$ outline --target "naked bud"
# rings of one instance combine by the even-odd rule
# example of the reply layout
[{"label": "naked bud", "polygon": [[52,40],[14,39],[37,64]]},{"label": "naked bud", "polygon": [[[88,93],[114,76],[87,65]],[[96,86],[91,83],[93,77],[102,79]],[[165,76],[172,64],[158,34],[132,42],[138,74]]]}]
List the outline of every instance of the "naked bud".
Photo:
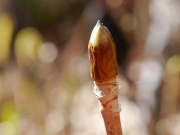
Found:
[{"label": "naked bud", "polygon": [[111,34],[107,28],[99,21],[98,21],[91,34],[90,40],[89,42],[88,49],[90,64],[90,70],[91,76],[94,80],[98,82],[102,82],[112,80],[116,78],[117,72],[117,68],[116,53],[116,49],[115,44],[112,38]]}]

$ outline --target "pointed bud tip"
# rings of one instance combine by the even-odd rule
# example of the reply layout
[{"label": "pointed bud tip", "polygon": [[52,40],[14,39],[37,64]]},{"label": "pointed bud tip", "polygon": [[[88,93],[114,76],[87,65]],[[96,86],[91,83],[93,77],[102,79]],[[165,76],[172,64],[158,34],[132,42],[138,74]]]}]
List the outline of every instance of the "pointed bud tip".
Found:
[{"label": "pointed bud tip", "polygon": [[97,22],[97,23],[101,23],[99,19]]},{"label": "pointed bud tip", "polygon": [[96,26],[99,25],[103,27],[104,27],[103,24],[103,22],[102,24],[100,20],[98,20]]},{"label": "pointed bud tip", "polygon": [[97,24],[101,24],[101,21],[99,20],[98,19]]},{"label": "pointed bud tip", "polygon": [[91,45],[95,47],[97,47],[102,44],[100,44],[104,39],[104,41],[109,39],[109,35],[108,30],[106,30],[105,26],[102,24],[100,20],[98,20],[91,34],[90,41],[92,44]]}]

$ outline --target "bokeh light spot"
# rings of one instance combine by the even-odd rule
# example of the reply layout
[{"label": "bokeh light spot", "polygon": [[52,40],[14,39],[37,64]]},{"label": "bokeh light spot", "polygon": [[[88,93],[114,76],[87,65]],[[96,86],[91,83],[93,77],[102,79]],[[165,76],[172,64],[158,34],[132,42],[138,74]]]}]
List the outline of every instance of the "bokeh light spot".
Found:
[{"label": "bokeh light spot", "polygon": [[38,53],[40,60],[45,63],[49,63],[53,62],[56,58],[58,54],[58,51],[56,46],[51,42],[46,42],[44,45],[40,46]]},{"label": "bokeh light spot", "polygon": [[127,13],[123,15],[120,20],[120,26],[124,32],[130,32],[135,28],[137,24],[137,20],[136,20],[135,16],[129,13]]},{"label": "bokeh light spot", "polygon": [[28,66],[33,62],[38,61],[38,56],[37,58],[38,52],[38,48],[39,50],[40,45],[42,45],[42,40],[40,34],[36,29],[31,27],[27,27],[27,28],[22,29],[17,35],[15,39],[15,53],[18,64],[22,66]]},{"label": "bokeh light spot", "polygon": [[122,1],[123,0],[105,0],[106,5],[112,8],[115,8],[121,5]]}]

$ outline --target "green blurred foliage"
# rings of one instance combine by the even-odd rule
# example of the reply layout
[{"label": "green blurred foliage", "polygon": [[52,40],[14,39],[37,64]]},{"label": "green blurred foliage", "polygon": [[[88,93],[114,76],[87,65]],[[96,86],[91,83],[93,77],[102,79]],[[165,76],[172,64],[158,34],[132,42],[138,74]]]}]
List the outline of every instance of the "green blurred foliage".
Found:
[{"label": "green blurred foliage", "polygon": [[27,67],[34,62],[38,61],[38,51],[39,47],[43,44],[42,39],[39,32],[36,29],[32,28],[25,28],[21,30],[16,36],[14,44],[15,48],[15,54],[17,61],[20,66],[25,66]]},{"label": "green blurred foliage", "polygon": [[173,73],[177,73],[177,75],[180,71],[180,56],[179,55],[175,55],[171,57],[170,57],[168,61],[167,60],[166,69],[167,74],[168,72]]},{"label": "green blurred foliage", "polygon": [[0,14],[0,65],[1,65],[8,59],[10,51],[10,47],[12,39],[13,32],[14,28],[14,22],[10,14],[2,13],[4,14]]},{"label": "green blurred foliage", "polygon": [[19,113],[13,101],[6,101],[3,105],[1,112],[1,121],[3,124],[3,128],[0,130],[3,130],[3,134],[11,135],[15,135],[19,132],[17,132],[19,127]]},{"label": "green blurred foliage", "polygon": [[2,113],[1,116],[1,120],[4,121],[16,122],[17,125],[18,116],[17,118],[16,114],[17,116],[17,110],[15,105],[14,102],[10,101],[8,102],[6,102],[2,108],[1,113]]}]

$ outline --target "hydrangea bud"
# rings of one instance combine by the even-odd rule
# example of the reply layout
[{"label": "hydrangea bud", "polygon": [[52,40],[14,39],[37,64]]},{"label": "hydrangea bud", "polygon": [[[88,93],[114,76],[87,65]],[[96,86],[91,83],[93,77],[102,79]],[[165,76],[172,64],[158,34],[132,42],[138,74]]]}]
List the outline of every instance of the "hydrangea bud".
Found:
[{"label": "hydrangea bud", "polygon": [[88,49],[90,64],[90,70],[91,76],[95,81],[100,82],[109,81],[115,79],[117,74],[117,68],[116,53],[116,49],[114,41],[108,29],[98,20],[98,21],[91,34],[90,40],[89,42]]}]

